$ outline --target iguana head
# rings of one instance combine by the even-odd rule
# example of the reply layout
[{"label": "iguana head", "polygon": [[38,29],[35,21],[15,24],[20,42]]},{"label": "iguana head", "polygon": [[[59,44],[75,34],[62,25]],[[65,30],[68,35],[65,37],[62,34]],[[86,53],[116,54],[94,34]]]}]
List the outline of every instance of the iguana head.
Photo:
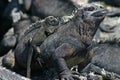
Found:
[{"label": "iguana head", "polygon": [[80,16],[78,17],[82,18],[83,22],[88,23],[86,24],[91,24],[91,23],[96,25],[92,27],[100,26],[99,25],[103,20],[105,16],[108,11],[108,10],[99,5],[91,4],[93,5],[86,6],[88,7],[83,7],[79,9],[78,10],[75,15],[76,16]]},{"label": "iguana head", "polygon": [[57,18],[53,16],[48,16],[50,17],[45,18],[45,22],[46,26],[45,32],[46,36],[48,36],[54,33],[57,28],[58,28],[59,22]]},{"label": "iguana head", "polygon": [[90,39],[91,40],[92,39],[94,34],[99,26],[99,25],[103,20],[105,16],[105,15],[107,12],[108,11],[100,6],[94,5],[89,5],[91,6],[83,7],[77,10],[77,12],[75,14],[75,25],[76,23],[79,28],[79,32],[80,34],[83,38],[83,41],[85,39],[86,40]]}]

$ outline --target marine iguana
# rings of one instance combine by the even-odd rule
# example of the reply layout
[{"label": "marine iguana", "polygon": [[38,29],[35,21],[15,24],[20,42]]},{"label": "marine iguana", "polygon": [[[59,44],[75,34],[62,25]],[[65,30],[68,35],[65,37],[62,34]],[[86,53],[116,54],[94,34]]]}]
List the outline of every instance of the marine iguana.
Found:
[{"label": "marine iguana", "polygon": [[[29,53],[33,52],[32,60],[31,65],[31,69],[34,70],[43,69],[41,68],[47,67],[54,66],[60,76],[60,79],[66,79],[70,80],[79,79],[71,73],[68,67],[78,64],[86,59],[86,55],[90,55],[86,53],[87,48],[89,47],[92,41],[93,36],[96,30],[101,22],[104,18],[106,11],[105,9],[96,9],[96,8],[92,6],[93,7],[88,7],[80,9],[77,10],[77,11],[71,19],[64,23],[65,24],[59,23],[58,25],[54,25],[58,28],[54,33],[47,36],[41,44],[41,39],[34,36],[38,34],[41,29],[42,25],[41,27],[36,27],[33,29],[31,28],[26,31],[24,36],[23,37],[19,42],[15,50],[15,63],[19,65],[20,67],[25,68],[27,67],[27,62]],[[36,52],[36,48],[38,49]],[[34,39],[36,38],[36,41]],[[40,64],[38,63],[39,61],[40,63]],[[41,63],[42,65],[42,66],[40,65]],[[33,47],[36,46],[35,48]],[[80,64],[79,66],[81,66]],[[37,43],[36,42],[37,40]],[[39,54],[36,54],[37,53]]]},{"label": "marine iguana", "polygon": [[[34,20],[33,22],[33,18],[32,16],[32,20],[27,19],[23,20],[20,21],[13,24],[14,28],[14,33],[16,34],[12,35],[15,40],[10,38],[12,37],[11,36],[7,38],[5,38],[4,43],[3,45],[8,44],[8,46],[5,46],[10,49],[12,49],[8,47],[10,46],[15,47],[16,44],[20,42],[18,41],[22,40],[20,39],[24,37],[24,34],[28,34],[33,30],[34,32],[35,29],[39,29],[40,27],[40,29],[37,34],[36,32],[37,35],[35,35],[36,38],[35,39],[42,43],[46,37],[54,32],[54,31],[58,28],[51,25],[57,25],[58,23],[57,19],[52,16],[50,16],[48,17],[43,20],[39,20],[35,22]],[[8,65],[5,63],[8,63],[13,64],[9,62],[5,56],[3,59],[3,65]],[[1,51],[6,50],[6,48],[2,46],[3,47]],[[9,54],[5,55],[7,56],[7,55],[12,57],[13,55],[12,54],[8,55]],[[37,37],[38,35],[42,37],[39,38],[39,36],[37,40]],[[36,40],[35,42],[37,42]],[[36,18],[35,19],[36,21]],[[34,22],[36,23],[33,23]]]}]

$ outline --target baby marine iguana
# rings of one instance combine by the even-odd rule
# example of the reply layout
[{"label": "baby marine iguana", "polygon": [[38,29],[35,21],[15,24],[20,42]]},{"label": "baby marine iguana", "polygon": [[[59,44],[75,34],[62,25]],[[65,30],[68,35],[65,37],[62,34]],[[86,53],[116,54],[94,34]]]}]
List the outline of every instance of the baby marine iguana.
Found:
[{"label": "baby marine iguana", "polygon": [[[42,30],[42,26],[44,26],[44,21],[42,24],[41,22],[41,27],[39,27],[33,30],[28,29],[22,39],[17,45],[16,49],[15,50],[15,55],[16,63],[22,67],[26,68],[27,67],[27,63],[28,57],[31,52],[33,52],[32,60],[31,65],[31,69],[35,70],[36,69],[41,69],[45,67],[47,67],[54,66],[59,75],[61,80],[67,79],[68,80],[80,79],[75,76],[72,73],[69,69],[68,67],[78,64],[83,61],[84,58],[86,58],[87,53],[85,53],[85,52],[90,45],[91,45],[93,36],[102,20],[104,19],[106,11],[105,9],[97,9],[97,8],[93,6],[91,7],[83,7],[82,9],[78,9],[77,12],[75,12],[73,17],[69,20],[66,23],[62,24],[62,18],[57,22],[56,20],[57,24],[52,26],[57,27],[51,32],[52,34],[45,35],[45,37],[43,37],[43,40],[40,40],[42,35],[41,30],[43,33],[47,31],[46,30]],[[46,19],[45,23],[47,21]],[[53,22],[54,24],[54,19]],[[37,63],[40,62],[39,64]],[[49,33],[49,31],[47,32]]]}]

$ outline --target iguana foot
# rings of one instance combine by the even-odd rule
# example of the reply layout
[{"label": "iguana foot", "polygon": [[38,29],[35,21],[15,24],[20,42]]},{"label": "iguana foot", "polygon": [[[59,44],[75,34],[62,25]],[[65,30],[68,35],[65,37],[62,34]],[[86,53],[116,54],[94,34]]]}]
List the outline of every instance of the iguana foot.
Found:
[{"label": "iguana foot", "polygon": [[60,73],[60,80],[81,80],[78,75],[74,75],[74,71],[73,73],[73,75],[71,71],[64,71]]}]

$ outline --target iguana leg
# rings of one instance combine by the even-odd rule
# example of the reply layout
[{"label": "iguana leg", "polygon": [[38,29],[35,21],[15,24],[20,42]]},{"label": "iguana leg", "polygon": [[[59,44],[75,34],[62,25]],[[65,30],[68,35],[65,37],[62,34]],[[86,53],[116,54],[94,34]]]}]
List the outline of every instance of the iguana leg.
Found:
[{"label": "iguana leg", "polygon": [[55,65],[55,67],[57,71],[60,75],[60,79],[63,80],[74,80],[75,79],[80,80],[77,76],[73,75],[69,69],[64,58],[70,57],[73,53],[75,50],[75,48],[69,44],[67,43],[65,43],[63,44],[55,50],[55,52],[52,56],[53,61]]}]

